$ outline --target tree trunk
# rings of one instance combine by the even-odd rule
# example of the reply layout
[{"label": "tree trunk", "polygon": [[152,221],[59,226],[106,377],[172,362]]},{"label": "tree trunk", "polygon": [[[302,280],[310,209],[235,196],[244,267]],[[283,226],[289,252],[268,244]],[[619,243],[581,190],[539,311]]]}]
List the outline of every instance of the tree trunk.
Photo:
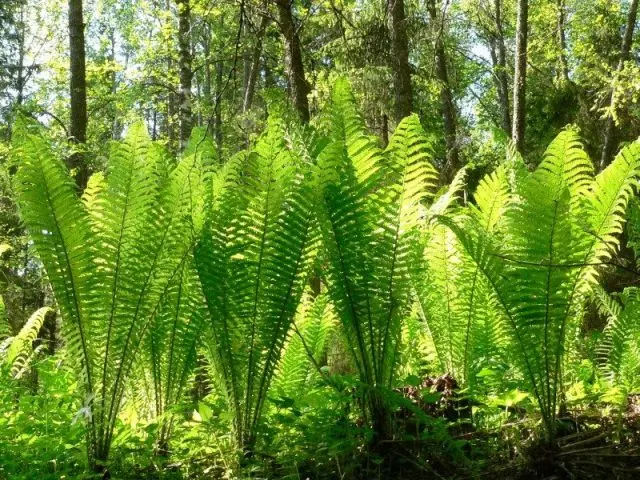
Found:
[{"label": "tree trunk", "polygon": [[[616,138],[616,127],[613,115],[613,111],[615,107],[615,83],[611,90],[609,105],[610,111],[606,118],[604,138],[602,154],[600,164],[600,170],[604,169],[610,162],[617,145]],[[620,57],[614,81],[624,67],[624,63],[628,60],[631,47],[638,8],[638,0],[632,0],[629,9],[624,35],[622,41]]]},{"label": "tree trunk", "polygon": [[214,137],[218,154],[218,158],[222,158],[221,155],[223,136],[222,127],[222,105],[223,83],[223,63],[221,59],[216,62],[216,73],[215,84],[216,94],[214,104]]},{"label": "tree trunk", "polygon": [[213,83],[213,79],[211,65],[211,40],[210,25],[206,24],[203,26],[202,37],[200,41],[203,51],[204,61],[204,65],[202,74],[203,78],[201,82],[202,94],[201,102],[206,116],[210,116],[212,107],[214,103],[212,95],[214,88],[212,88]]},{"label": "tree trunk", "polygon": [[559,76],[561,81],[565,83],[569,81],[569,70],[566,52],[567,48],[566,43],[565,27],[566,21],[565,0],[557,0],[557,32],[559,49],[560,49],[558,61],[559,61]]},{"label": "tree trunk", "polygon": [[389,133],[388,116],[384,111],[382,114],[381,136],[382,140],[382,144],[385,149],[388,146],[389,142]]},{"label": "tree trunk", "polygon": [[518,0],[517,7],[516,44],[515,62],[514,83],[513,106],[512,133],[512,140],[517,150],[522,154],[524,150],[524,145],[526,122],[526,81],[527,59],[528,29],[528,0]]},{"label": "tree trunk", "polygon": [[86,142],[87,118],[85,48],[83,11],[82,0],[69,0],[68,5],[69,9],[68,18],[70,53],[70,126],[69,130],[70,140],[79,146],[77,151],[71,155],[68,162],[71,169],[76,169],[75,180],[80,190],[84,189],[88,180],[88,170],[84,156],[80,149]]},{"label": "tree trunk", "polygon": [[24,101],[25,75],[25,53],[26,46],[25,42],[26,32],[26,25],[24,19],[24,13],[26,6],[20,6],[20,20],[17,27],[18,37],[18,61],[17,68],[16,91],[16,106],[21,107]]},{"label": "tree trunk", "polygon": [[263,40],[266,29],[269,23],[269,17],[264,14],[261,18],[261,22],[256,36],[254,48],[252,53],[248,76],[245,87],[243,99],[243,112],[247,112],[252,106],[255,89],[260,68],[260,61],[262,53]]},{"label": "tree trunk", "polygon": [[305,78],[300,41],[291,8],[291,0],[276,0],[276,4],[278,9],[278,17],[281,31],[284,41],[285,65],[288,78],[290,95],[295,107],[298,112],[303,123],[308,123],[310,116],[308,99],[309,87]]},{"label": "tree trunk", "polygon": [[506,51],[503,24],[502,21],[502,0],[494,0],[495,36],[495,54],[494,71],[501,113],[501,121],[502,127],[506,134],[511,136],[511,125],[508,78],[506,62]]},{"label": "tree trunk", "polygon": [[441,111],[443,119],[447,152],[447,158],[443,173],[445,181],[451,180],[459,167],[459,151],[457,141],[457,117],[448,75],[447,61],[446,52],[443,39],[443,33],[444,19],[439,19],[438,10],[436,7],[436,0],[428,0],[427,7],[435,37],[434,39],[435,53],[435,73],[440,85],[440,95]]},{"label": "tree trunk", "polygon": [[180,131],[180,150],[184,149],[189,139],[191,133],[192,125],[191,93],[193,76],[192,66],[191,37],[190,0],[177,0],[178,14],[179,77],[180,83],[180,87],[178,99],[179,103]]},{"label": "tree trunk", "polygon": [[[111,97],[115,100],[117,93],[118,86],[117,75],[115,66],[116,56],[116,43],[115,32],[113,29],[110,33],[109,37],[111,45],[109,58],[111,71],[110,70]],[[112,120],[111,139],[115,140],[119,139],[122,132],[122,125],[117,112],[115,112]]]},{"label": "tree trunk", "polygon": [[411,75],[409,60],[409,49],[408,40],[406,32],[406,18],[403,0],[387,0],[386,6],[387,10],[388,28],[391,45],[391,50],[390,55],[394,89],[394,114],[396,123],[411,113],[413,106]]}]

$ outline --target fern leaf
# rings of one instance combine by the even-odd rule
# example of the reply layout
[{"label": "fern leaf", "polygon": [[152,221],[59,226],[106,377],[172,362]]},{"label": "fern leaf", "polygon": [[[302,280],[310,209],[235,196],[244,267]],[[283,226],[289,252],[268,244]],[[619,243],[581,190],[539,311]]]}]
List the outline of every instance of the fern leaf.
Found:
[{"label": "fern leaf", "polygon": [[612,299],[605,296],[604,291],[599,292],[608,313],[608,321],[597,349],[597,355],[600,362],[600,369],[611,385],[622,389],[625,394],[631,393],[638,387],[637,376],[640,371],[640,352],[637,347],[640,339],[640,330],[637,320],[640,310],[640,289],[633,287],[626,288],[623,295],[624,300],[623,307]]},{"label": "fern leaf", "polygon": [[208,219],[203,237],[196,252],[197,265],[213,324],[210,350],[235,419],[235,426],[238,443],[244,448],[252,448],[262,408],[290,328],[316,247],[311,185],[307,180],[307,168],[299,154],[289,148],[283,124],[275,117],[271,117],[269,127],[252,153],[238,157],[238,161],[215,178]]},{"label": "fern leaf", "polygon": [[36,340],[41,329],[48,315],[55,313],[48,307],[42,307],[33,313],[17,334],[10,341],[3,356],[3,362],[9,366],[13,377],[18,378],[20,373],[25,371],[29,359],[33,351],[32,344]]}]

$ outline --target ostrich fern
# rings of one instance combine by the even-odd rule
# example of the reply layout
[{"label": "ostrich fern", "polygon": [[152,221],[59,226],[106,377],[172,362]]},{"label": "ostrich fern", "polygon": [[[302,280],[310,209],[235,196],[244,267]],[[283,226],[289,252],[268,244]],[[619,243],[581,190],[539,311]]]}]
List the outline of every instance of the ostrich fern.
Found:
[{"label": "ostrich fern", "polygon": [[553,141],[536,171],[521,178],[512,190],[513,199],[505,206],[503,227],[492,232],[471,213],[459,222],[446,220],[491,288],[491,294],[507,327],[513,343],[512,354],[517,361],[541,410],[547,436],[550,440],[555,434],[559,395],[562,390],[564,357],[582,317],[585,298],[597,279],[597,271],[593,265],[609,259],[619,241],[616,235],[621,231],[626,204],[638,180],[639,149],[637,143],[625,148],[607,169],[594,178],[592,164],[585,153],[575,132],[567,129]]},{"label": "ostrich fern", "polygon": [[83,387],[88,434],[89,463],[95,469],[103,469],[108,456],[117,417],[123,398],[126,381],[141,348],[146,333],[161,310],[169,287],[184,268],[199,232],[200,167],[196,154],[184,159],[172,170],[159,147],[151,142],[144,127],[138,124],[130,127],[126,140],[112,145],[106,176],[94,175],[81,201],[77,196],[72,180],[62,162],[39,132],[28,125],[16,133],[13,148],[20,167],[17,177],[18,199],[21,212],[45,268],[62,315],[68,354]]},{"label": "ostrich fern", "polygon": [[159,452],[167,452],[169,448],[168,444],[172,429],[173,421],[171,409],[181,401],[189,376],[197,365],[197,353],[202,333],[205,328],[206,311],[193,259],[189,258],[181,267],[175,278],[168,287],[158,314],[145,340],[143,359],[143,366],[150,366],[156,419],[160,419],[157,447]]},{"label": "ostrich fern", "polygon": [[374,427],[380,436],[388,434],[388,409],[384,401],[384,391],[393,385],[403,318],[410,312],[411,273],[419,266],[419,226],[423,204],[436,185],[436,172],[429,162],[430,148],[416,116],[408,117],[400,123],[386,151],[380,150],[373,139],[366,135],[364,125],[359,115],[347,82],[338,82],[334,88],[328,118],[330,141],[318,157],[317,181],[320,191],[319,217],[327,261],[328,292],[340,320],[361,381],[368,389],[366,396],[369,414]]},{"label": "ostrich fern", "polygon": [[312,186],[308,180],[310,168],[306,158],[305,147],[298,133],[288,129],[273,115],[266,130],[253,151],[241,153],[229,161],[213,179],[208,208],[208,217],[202,238],[196,250],[196,263],[210,315],[212,336],[207,345],[211,359],[233,415],[237,444],[248,455],[253,449],[263,406],[302,293],[316,248],[317,235],[313,217]]},{"label": "ostrich fern", "polygon": [[15,378],[20,378],[28,368],[31,360],[35,352],[33,348],[33,342],[37,339],[38,335],[48,316],[55,313],[48,307],[42,307],[33,313],[15,336],[9,336],[0,342],[0,364],[6,365],[10,370],[11,376]]},{"label": "ostrich fern", "polygon": [[597,356],[599,369],[611,390],[606,394],[610,398],[615,398],[615,404],[625,409],[629,394],[639,391],[640,385],[637,379],[640,372],[640,324],[638,320],[640,313],[640,290],[636,287],[628,287],[615,299],[600,287],[596,287],[594,295],[600,310],[608,321],[597,349]]},{"label": "ostrich fern", "polygon": [[310,294],[304,294],[298,310],[292,332],[283,353],[274,382],[273,391],[278,395],[282,397],[294,398],[309,389],[319,376],[318,368],[323,357],[326,353],[328,340],[335,330],[335,316],[327,297],[324,293],[314,299]]}]

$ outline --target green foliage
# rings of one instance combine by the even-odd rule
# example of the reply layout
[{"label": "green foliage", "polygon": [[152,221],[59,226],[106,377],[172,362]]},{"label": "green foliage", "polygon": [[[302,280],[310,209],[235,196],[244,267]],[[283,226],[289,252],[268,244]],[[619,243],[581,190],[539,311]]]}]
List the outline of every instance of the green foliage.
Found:
[{"label": "green foliage", "polygon": [[556,431],[555,417],[558,410],[558,400],[563,381],[562,369],[566,350],[571,346],[572,332],[580,325],[585,297],[598,276],[594,263],[606,261],[620,242],[616,235],[621,231],[624,211],[630,195],[638,180],[637,168],[640,157],[634,145],[623,149],[611,166],[593,179],[591,165],[574,131],[566,130],[559,135],[549,147],[539,167],[515,186],[513,201],[509,202],[504,214],[504,228],[496,233],[490,231],[468,215],[462,228],[449,221],[445,221],[454,231],[491,286],[493,295],[508,326],[514,348],[510,351],[518,363],[541,410],[547,435],[552,438]]},{"label": "green foliage", "polygon": [[273,394],[286,398],[301,398],[303,393],[319,380],[319,369],[326,354],[328,340],[336,331],[336,320],[327,296],[324,294],[314,299],[307,293],[303,297],[292,327],[292,333],[284,349],[273,386]]},{"label": "green foliage", "polygon": [[28,383],[16,381],[6,376],[0,376],[0,458],[0,477],[28,480],[34,478],[53,480],[65,475],[69,478],[77,478],[86,467],[86,452],[82,445],[84,433],[82,421],[78,421],[80,405],[77,401],[77,384],[71,371],[65,366],[60,357],[49,357],[44,360],[40,360],[32,367],[38,370],[38,384],[35,389]]},{"label": "green foliage", "polygon": [[166,450],[171,433],[173,420],[171,409],[180,403],[190,376],[197,364],[197,354],[205,324],[206,313],[199,283],[192,257],[178,271],[175,278],[167,287],[159,313],[145,340],[142,367],[150,367],[152,391],[154,400],[155,416],[160,422],[160,430],[157,441],[159,449]]},{"label": "green foliage", "polygon": [[305,157],[304,144],[298,141],[297,133],[288,130],[273,116],[268,127],[253,151],[236,156],[214,177],[211,187],[206,226],[196,252],[196,261],[211,320],[211,335],[207,344],[213,364],[233,415],[238,446],[250,450],[255,442],[256,431],[265,400],[300,299],[316,249],[316,228],[313,221],[313,190],[309,177],[310,167]]},{"label": "green foliage", "polygon": [[640,368],[640,327],[638,320],[640,305],[639,292],[636,287],[629,287],[620,295],[618,300],[611,297],[601,288],[597,289],[596,297],[607,320],[597,351],[600,370],[611,389],[606,396],[625,409],[629,394],[636,392],[639,386],[637,379]]},{"label": "green foliage", "polygon": [[[639,237],[633,209],[626,213],[640,181],[640,142],[627,145],[607,168],[596,175],[575,128],[567,128],[550,144],[537,168],[530,173],[519,155],[509,148],[505,162],[479,180],[472,197],[465,188],[470,171],[463,169],[436,194],[438,175],[431,163],[431,144],[415,114],[400,121],[385,150],[367,132],[347,81],[338,81],[316,131],[272,110],[266,130],[251,149],[236,154],[218,167],[218,152],[204,130],[195,129],[190,143],[177,161],[149,139],[142,124],[130,126],[125,141],[112,144],[106,172],[94,174],[80,199],[56,149],[37,127],[25,122],[17,128],[13,146],[19,207],[48,276],[63,322],[65,359],[77,377],[76,416],[86,427],[90,469],[103,470],[111,449],[131,453],[131,460],[111,462],[112,471],[132,469],[137,460],[165,469],[164,460],[151,459],[151,451],[194,461],[203,472],[234,476],[239,469],[265,475],[367,474],[388,440],[412,438],[443,457],[463,462],[462,445],[448,430],[465,426],[448,422],[461,414],[451,405],[477,401],[475,426],[501,425],[521,410],[541,416],[547,442],[559,435],[558,413],[576,402],[593,400],[606,382],[605,401],[620,405],[635,389],[640,360],[636,289],[628,288],[617,301],[600,287],[601,265],[613,263],[625,225],[632,248]],[[5,332],[0,350],[16,376],[24,372],[48,309],[37,311],[14,338]],[[607,321],[594,363],[584,362],[579,343],[588,300],[595,298]],[[329,343],[340,334],[356,375],[336,375],[326,357]],[[434,391],[423,376],[448,373],[465,392]],[[191,404],[185,395],[193,384],[211,390]],[[308,292],[311,270],[320,275],[320,295]],[[588,372],[597,363],[604,381]],[[209,365],[199,365],[198,354],[204,353]],[[200,377],[205,370],[211,374],[211,385]]]},{"label": "green foliage", "polygon": [[410,310],[411,275],[419,265],[419,227],[422,204],[435,185],[436,173],[429,161],[429,144],[416,116],[407,117],[398,127],[386,151],[382,152],[365,132],[347,83],[342,81],[336,84],[329,110],[330,142],[318,157],[317,181],[320,189],[319,219],[326,251],[328,291],[342,325],[361,382],[370,390],[367,394],[368,409],[378,433],[386,434],[388,415],[381,391],[393,385],[401,331],[402,320]]},{"label": "green foliage", "polygon": [[198,209],[202,199],[199,158],[195,155],[182,160],[170,173],[159,148],[151,143],[143,125],[131,126],[126,140],[112,145],[107,174],[94,176],[82,199],[78,199],[73,183],[60,159],[39,132],[27,124],[15,135],[14,154],[21,167],[18,173],[19,203],[23,218],[34,240],[52,286],[64,323],[68,355],[80,380],[88,430],[90,464],[98,469],[107,458],[127,379],[140,350],[145,335],[161,309],[166,290],[188,259],[199,230]]},{"label": "green foliage", "polygon": [[4,302],[0,296],[0,341],[4,342],[7,338],[11,336],[11,333],[9,325],[7,321],[6,314],[6,310]]},{"label": "green foliage", "polygon": [[49,307],[43,307],[32,314],[17,335],[13,337],[9,337],[0,343],[0,364],[3,364],[9,368],[14,378],[20,378],[28,368],[35,351],[32,347],[33,342],[35,341],[48,315],[55,314]]}]

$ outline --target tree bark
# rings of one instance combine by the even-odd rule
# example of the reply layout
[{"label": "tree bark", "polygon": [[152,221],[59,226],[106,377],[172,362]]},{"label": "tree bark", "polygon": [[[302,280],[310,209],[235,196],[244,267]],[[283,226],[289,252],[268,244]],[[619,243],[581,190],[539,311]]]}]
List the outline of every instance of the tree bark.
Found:
[{"label": "tree bark", "polygon": [[409,49],[408,40],[406,32],[406,20],[404,4],[404,0],[387,0],[386,6],[387,10],[388,28],[391,45],[390,56],[394,90],[394,120],[398,122],[411,113],[413,106],[411,75],[409,60]]},{"label": "tree bark", "polygon": [[443,174],[446,181],[451,180],[459,167],[459,150],[457,140],[457,116],[448,74],[447,59],[443,36],[444,19],[439,19],[438,10],[436,7],[436,0],[429,0],[427,3],[427,8],[432,25],[432,29],[435,36],[434,40],[435,62],[435,73],[440,85],[440,95],[441,111],[443,119],[447,152],[447,158]]},{"label": "tree bark", "polygon": [[291,5],[292,0],[276,0],[278,12],[278,19],[282,35],[284,40],[285,64],[289,85],[290,96],[299,115],[303,123],[308,123],[310,116],[308,98],[310,88],[305,78],[300,41],[292,12]]},{"label": "tree bark", "polygon": [[387,114],[383,112],[382,115],[381,136],[382,140],[382,144],[385,149],[388,146],[389,142],[389,133],[388,116]]},{"label": "tree bark", "polygon": [[216,63],[215,89],[216,93],[214,103],[214,137],[218,154],[218,158],[222,158],[221,155],[223,138],[222,125],[222,105],[223,83],[223,75],[224,73],[222,60],[218,60]]},{"label": "tree bark", "polygon": [[[600,164],[600,170],[604,169],[610,162],[617,145],[616,138],[616,127],[613,115],[613,110],[615,107],[615,83],[611,90],[609,103],[610,111],[606,119],[603,146]],[[624,63],[628,60],[633,38],[633,33],[636,21],[638,8],[638,0],[632,0],[630,5],[625,29],[622,41],[620,57],[615,76],[614,78],[618,76],[624,67]]]},{"label": "tree bark", "polygon": [[70,169],[76,169],[75,180],[80,190],[85,189],[88,179],[88,170],[84,156],[81,150],[86,142],[87,123],[86,68],[83,9],[82,0],[69,0],[68,5],[69,10],[68,14],[70,67],[70,126],[69,130],[70,140],[77,145],[78,150],[69,157],[68,164]]},{"label": "tree bark", "polygon": [[509,90],[506,60],[506,51],[502,15],[502,0],[494,0],[495,36],[495,53],[494,72],[501,112],[501,121],[502,127],[506,134],[511,136],[511,116],[509,101]]},{"label": "tree bark", "polygon": [[264,34],[269,23],[269,17],[264,14],[261,18],[261,22],[256,36],[254,48],[252,53],[249,71],[243,98],[243,112],[247,112],[252,106],[258,75],[260,68],[260,61],[262,54]]},{"label": "tree bark", "polygon": [[16,106],[21,107],[24,101],[25,75],[25,53],[26,46],[25,42],[26,32],[26,25],[24,19],[24,11],[26,7],[24,5],[20,7],[20,22],[16,25],[18,45],[18,63],[17,67],[18,69],[16,83]]},{"label": "tree bark", "polygon": [[513,105],[512,132],[512,140],[517,150],[522,154],[524,149],[524,145],[526,124],[526,97],[527,56],[528,34],[528,0],[518,0],[517,7],[516,44],[514,82]]},{"label": "tree bark", "polygon": [[566,52],[567,48],[565,31],[566,17],[566,11],[565,0],[557,0],[557,32],[559,49],[560,49],[558,61],[559,61],[559,77],[565,83],[569,81],[569,70]]},{"label": "tree bark", "polygon": [[180,129],[180,150],[184,149],[189,139],[191,133],[192,125],[191,91],[193,78],[191,44],[191,11],[190,0],[177,0],[178,14],[178,36],[179,58],[179,72],[180,88],[178,97],[179,105]]}]

